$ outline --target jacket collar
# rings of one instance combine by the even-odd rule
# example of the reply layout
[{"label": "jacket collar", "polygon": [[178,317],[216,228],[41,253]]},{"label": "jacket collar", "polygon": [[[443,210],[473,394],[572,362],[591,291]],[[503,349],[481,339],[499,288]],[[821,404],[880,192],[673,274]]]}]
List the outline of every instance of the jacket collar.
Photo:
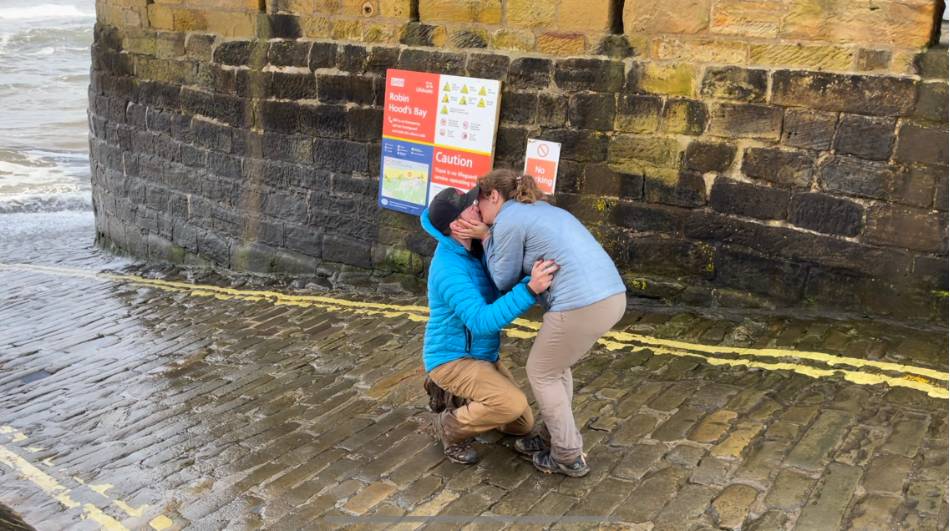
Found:
[{"label": "jacket collar", "polygon": [[427,207],[420,216],[421,225],[426,232],[434,238],[435,238],[440,245],[444,245],[448,249],[458,254],[465,255],[469,254],[463,245],[450,236],[444,234],[434,227],[429,218],[429,212]]}]

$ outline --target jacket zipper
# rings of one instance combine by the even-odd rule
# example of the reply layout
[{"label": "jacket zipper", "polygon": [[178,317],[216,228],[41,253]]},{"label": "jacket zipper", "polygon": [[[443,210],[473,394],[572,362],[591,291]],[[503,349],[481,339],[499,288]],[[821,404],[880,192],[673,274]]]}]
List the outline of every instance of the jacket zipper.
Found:
[{"label": "jacket zipper", "polygon": [[472,335],[468,328],[464,327],[466,343],[466,347],[465,351],[466,353],[470,353],[471,352],[472,342]]}]

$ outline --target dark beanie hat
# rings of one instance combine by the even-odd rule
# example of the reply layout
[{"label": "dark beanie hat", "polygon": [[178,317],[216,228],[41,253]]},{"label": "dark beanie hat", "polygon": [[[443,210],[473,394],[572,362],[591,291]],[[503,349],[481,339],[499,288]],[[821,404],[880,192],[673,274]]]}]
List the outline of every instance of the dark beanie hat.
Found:
[{"label": "dark beanie hat", "polygon": [[445,234],[450,234],[449,225],[459,217],[463,211],[475,202],[479,194],[479,190],[477,186],[467,192],[463,192],[459,189],[450,187],[439,192],[431,202],[428,208],[430,221],[436,229]]}]

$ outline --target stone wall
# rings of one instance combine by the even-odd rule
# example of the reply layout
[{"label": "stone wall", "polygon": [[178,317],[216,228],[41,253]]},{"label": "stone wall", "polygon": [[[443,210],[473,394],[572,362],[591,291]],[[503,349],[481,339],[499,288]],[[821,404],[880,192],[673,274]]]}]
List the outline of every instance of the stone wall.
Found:
[{"label": "stone wall", "polygon": [[819,306],[914,318],[945,318],[947,279],[947,50],[925,47],[932,39],[936,2],[909,0],[863,3],[833,0],[499,1],[203,0],[99,0],[90,103],[93,186],[99,239],[143,257],[177,260],[203,260],[241,270],[311,272],[330,262],[421,277],[432,245],[414,218],[376,207],[384,72],[390,67],[501,79],[504,90],[495,165],[520,168],[527,137],[545,138],[563,143],[556,201],[583,220],[612,254],[636,295],[702,304]]}]

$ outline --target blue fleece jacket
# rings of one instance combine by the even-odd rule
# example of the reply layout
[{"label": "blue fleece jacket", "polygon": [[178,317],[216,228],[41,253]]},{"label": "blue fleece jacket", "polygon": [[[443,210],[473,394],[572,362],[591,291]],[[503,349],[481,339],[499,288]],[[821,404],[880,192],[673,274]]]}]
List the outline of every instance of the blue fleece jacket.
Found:
[{"label": "blue fleece jacket", "polygon": [[424,340],[423,359],[425,370],[429,372],[440,365],[462,358],[472,358],[496,363],[500,344],[500,330],[531,307],[537,299],[527,286],[528,277],[515,284],[511,291],[500,297],[482,262],[471,254],[456,240],[439,232],[431,223],[426,209],[421,216],[422,227],[439,242],[430,265],[428,280],[428,297],[430,312]]}]

